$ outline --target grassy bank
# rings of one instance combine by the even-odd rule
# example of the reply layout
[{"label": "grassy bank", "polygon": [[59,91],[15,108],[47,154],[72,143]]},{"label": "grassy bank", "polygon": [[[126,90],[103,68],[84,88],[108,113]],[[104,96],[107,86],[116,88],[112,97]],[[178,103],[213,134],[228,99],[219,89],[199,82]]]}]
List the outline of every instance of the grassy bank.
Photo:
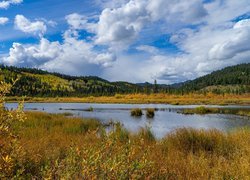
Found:
[{"label": "grassy bank", "polygon": [[[54,179],[144,179],[250,179],[250,129],[243,129],[228,133],[223,133],[216,130],[209,130],[209,131],[189,129],[179,129],[171,133],[161,140],[156,140],[149,129],[143,129],[136,134],[131,134],[124,129],[118,124],[108,135],[104,130],[102,124],[95,120],[84,119],[34,112],[28,112],[23,122],[18,121],[13,124],[13,132],[19,136],[12,146],[13,151],[8,157],[2,156],[4,160],[0,167],[0,177],[23,179],[30,178],[39,179],[43,178]],[[8,139],[0,139],[2,141],[8,141]],[[13,145],[18,147],[16,150]]]},{"label": "grassy bank", "polygon": [[[227,94],[223,95],[209,94],[204,95],[200,94],[178,95],[162,94],[152,94],[148,95],[144,94],[139,94],[119,95],[111,96],[91,97],[87,97],[79,98],[75,97],[61,98],[60,97],[56,98],[46,98],[26,97],[25,100],[27,102],[70,102],[93,103],[114,103],[137,104],[141,104],[160,103],[178,105],[186,105],[191,104],[204,105],[202,104],[227,105],[233,104],[242,105],[250,105],[250,94],[235,95]],[[6,100],[9,102],[13,102],[23,100],[19,97],[8,97]]]},{"label": "grassy bank", "polygon": [[190,109],[185,109],[181,112],[184,114],[203,114],[201,115],[206,114],[229,114],[243,116],[250,117],[250,110],[248,109],[244,109],[230,108],[232,109],[227,108],[221,109],[223,108],[212,108],[201,106],[196,108]]}]

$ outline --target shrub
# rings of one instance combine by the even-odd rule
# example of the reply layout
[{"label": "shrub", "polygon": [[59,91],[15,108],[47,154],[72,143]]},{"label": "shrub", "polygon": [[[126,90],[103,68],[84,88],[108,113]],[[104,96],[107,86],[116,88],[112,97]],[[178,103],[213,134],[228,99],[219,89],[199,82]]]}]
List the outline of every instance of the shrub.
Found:
[{"label": "shrub", "polygon": [[142,110],[138,108],[134,108],[136,109],[132,109],[131,112],[131,116],[139,117],[143,115]]},{"label": "shrub", "polygon": [[21,168],[20,168],[18,173],[17,166],[19,165],[20,161],[20,157],[22,153],[22,150],[18,142],[18,137],[14,130],[15,124],[20,121],[24,121],[25,120],[25,116],[22,110],[23,109],[23,105],[24,104],[20,103],[18,109],[14,111],[12,111],[6,110],[4,106],[5,96],[10,91],[11,87],[11,85],[4,83],[0,83],[0,179],[9,179],[15,175],[22,172]]}]

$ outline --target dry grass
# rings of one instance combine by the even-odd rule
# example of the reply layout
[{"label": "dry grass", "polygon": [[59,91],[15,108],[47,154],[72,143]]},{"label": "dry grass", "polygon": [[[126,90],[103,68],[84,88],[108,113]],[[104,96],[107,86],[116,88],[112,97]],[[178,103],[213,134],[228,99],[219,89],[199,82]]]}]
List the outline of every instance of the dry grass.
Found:
[{"label": "dry grass", "polygon": [[[215,104],[220,105],[235,104],[250,105],[250,94],[234,95],[230,94],[220,95],[209,93],[207,95],[199,94],[176,95],[166,94],[162,94],[152,94],[148,95],[144,94],[135,94],[123,95],[109,96],[93,97],[75,98],[77,97],[61,98],[31,98],[27,97],[24,101],[31,102],[71,102],[94,103],[124,103],[128,104],[155,103],[163,103],[176,105],[195,104],[201,105],[204,104]],[[17,97],[10,97],[6,100],[10,101],[17,101],[21,99]]]},{"label": "dry grass", "polygon": [[130,111],[131,115],[132,116],[137,117],[141,117],[143,114],[142,109],[138,108],[134,108],[136,109],[131,109],[131,113]]},{"label": "dry grass", "polygon": [[161,140],[156,140],[149,128],[143,129],[137,134],[132,134],[122,128],[118,123],[111,132],[107,134],[98,121],[92,120],[87,120],[59,115],[55,115],[33,112],[29,112],[24,123],[17,123],[14,130],[19,134],[19,139],[22,150],[22,156],[15,159],[16,163],[12,175],[18,178],[29,179],[33,178],[40,179],[44,178],[53,179],[250,179],[250,129],[240,129],[226,134],[216,130],[209,130],[179,129],[171,133]]},{"label": "dry grass", "polygon": [[190,109],[185,109],[181,112],[184,114],[203,114],[201,115],[206,114],[230,114],[242,116],[250,117],[250,110],[246,108],[247,109],[241,109],[233,108],[231,109],[227,108],[221,109],[223,108],[212,108],[201,106],[193,109],[192,108]]},{"label": "dry grass", "polygon": [[146,114],[147,118],[153,118],[155,115],[155,109],[151,108],[149,108],[148,110],[147,108]]}]

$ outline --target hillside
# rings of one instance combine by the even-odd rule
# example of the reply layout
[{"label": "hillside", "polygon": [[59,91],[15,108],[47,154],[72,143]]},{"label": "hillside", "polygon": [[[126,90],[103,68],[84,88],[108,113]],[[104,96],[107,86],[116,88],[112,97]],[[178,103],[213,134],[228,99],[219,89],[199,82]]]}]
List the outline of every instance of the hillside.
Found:
[{"label": "hillside", "polygon": [[219,94],[222,93],[231,93],[235,94],[248,93],[250,92],[250,63],[230,67],[220,70],[194,80],[172,85],[161,85],[146,83],[133,84],[128,82],[110,82],[101,78],[93,76],[80,76],[80,77],[65,75],[57,73],[52,73],[37,69],[0,66],[0,80],[8,83],[12,83],[18,78],[11,91],[10,96],[19,96],[42,97],[73,97],[96,96],[111,96],[117,94],[144,93],[150,94],[151,93],[158,92],[174,94],[184,94],[192,92],[200,93],[211,92]]},{"label": "hillside", "polygon": [[105,95],[113,95],[117,93],[125,94],[130,93],[134,93],[142,91],[142,88],[130,83],[126,82],[110,82],[106,80],[94,76],[80,77],[70,76],[57,73],[52,73],[36,69],[1,66],[0,76],[0,80],[11,84],[14,80],[18,79],[14,85],[10,94],[10,96],[24,96],[47,97],[62,97],[73,96],[78,97],[90,95],[96,96]]},{"label": "hillside", "polygon": [[227,67],[221,70],[219,70],[205,76],[198,78],[194,80],[185,82],[180,84],[171,86],[173,90],[187,92],[201,91],[205,92],[224,93],[241,93],[250,92],[250,63],[246,64],[242,64],[234,66]]}]

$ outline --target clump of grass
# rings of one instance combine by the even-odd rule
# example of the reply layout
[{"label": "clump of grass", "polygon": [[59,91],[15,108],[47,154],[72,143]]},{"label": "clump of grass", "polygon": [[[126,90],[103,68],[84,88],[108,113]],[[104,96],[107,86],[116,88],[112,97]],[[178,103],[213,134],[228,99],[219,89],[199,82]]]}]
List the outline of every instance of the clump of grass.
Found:
[{"label": "clump of grass", "polygon": [[72,116],[73,116],[73,113],[68,112],[65,112],[61,114],[65,116],[67,117]]},{"label": "clump of grass", "polygon": [[146,114],[147,118],[153,118],[155,115],[155,109],[151,108],[147,109],[147,110]]},{"label": "clump of grass", "polygon": [[185,109],[181,112],[184,114],[212,114],[210,113],[216,114],[214,113],[223,114],[232,114],[242,116],[250,117],[250,111],[248,109],[244,110],[238,109],[230,109],[214,108],[209,108],[202,106],[192,109]]},{"label": "clump of grass", "polygon": [[183,114],[203,114],[201,115],[205,114],[214,113],[218,113],[220,112],[218,108],[209,108],[202,106],[198,106],[200,107],[197,107],[193,109],[185,109],[183,110]]},{"label": "clump of grass", "polygon": [[94,110],[94,108],[93,107],[89,107],[86,111],[93,112]]},{"label": "clump of grass", "polygon": [[217,112],[217,109],[207,108],[203,106],[199,106],[201,107],[196,107],[194,110],[195,113],[200,114],[205,114]]},{"label": "clump of grass", "polygon": [[[55,133],[64,132],[68,134],[83,134],[89,132],[87,131],[92,131],[97,129],[101,127],[102,125],[100,122],[94,119],[84,119],[73,117],[65,117],[65,114],[50,114],[39,112],[27,112],[27,120],[22,123],[22,127],[25,128],[29,128],[36,129],[38,133],[42,133],[38,136],[44,136],[49,132],[53,131]],[[25,134],[28,135],[28,132]],[[32,132],[30,135],[32,136]]]},{"label": "clump of grass", "polygon": [[138,108],[134,108],[136,109],[132,109],[130,113],[131,113],[131,116],[137,117],[141,117],[143,114],[142,110]]},{"label": "clump of grass", "polygon": [[241,111],[243,110],[239,111],[238,110],[237,115],[250,117],[250,111]]},{"label": "clump of grass", "polygon": [[237,146],[238,145],[231,141],[233,140],[228,136],[221,132],[217,130],[211,130],[207,131],[203,130],[199,130],[183,128],[184,129],[179,129],[174,132],[167,137],[167,140],[173,144],[175,144],[175,147],[182,151],[182,152],[195,154],[205,152],[209,154],[213,154],[220,155],[227,157],[236,153],[238,148]]},{"label": "clump of grass", "polygon": [[142,128],[139,132],[138,134],[139,138],[145,140],[149,142],[155,141],[156,139],[156,138],[150,128],[151,127],[145,127],[147,128]]}]

